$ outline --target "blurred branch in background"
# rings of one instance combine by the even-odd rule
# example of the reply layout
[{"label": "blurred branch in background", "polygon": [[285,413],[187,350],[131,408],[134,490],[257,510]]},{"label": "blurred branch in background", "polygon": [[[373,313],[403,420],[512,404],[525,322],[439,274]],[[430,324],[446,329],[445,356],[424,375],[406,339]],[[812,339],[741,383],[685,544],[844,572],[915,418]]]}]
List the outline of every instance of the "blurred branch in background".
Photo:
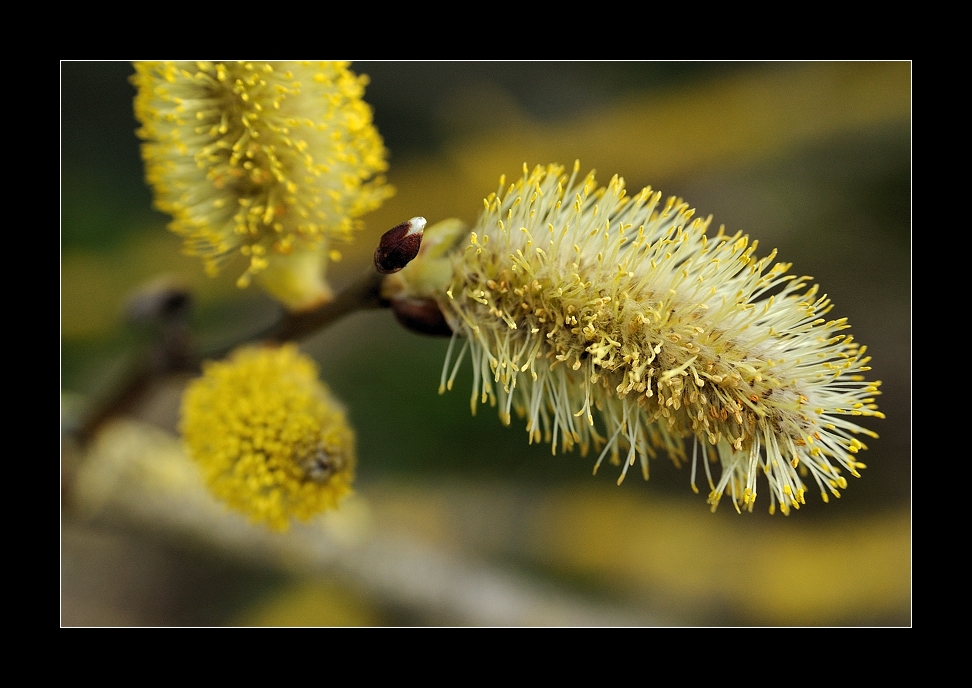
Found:
[{"label": "blurred branch in background", "polygon": [[[390,608],[424,623],[452,625],[633,625],[738,621],[769,624],[838,624],[855,619],[881,623],[908,609],[910,525],[906,515],[888,515],[818,526],[795,523],[763,523],[756,529],[714,518],[690,504],[668,498],[647,501],[604,487],[539,488],[487,483],[428,481],[371,485],[337,510],[283,535],[265,531],[226,511],[203,486],[197,471],[173,437],[149,426],[126,421],[106,429],[79,475],[76,508],[85,521],[110,530],[121,523],[182,536],[235,557],[297,578],[336,580],[370,597],[372,606]],[[546,571],[588,589],[602,589],[595,597],[569,592],[541,581],[536,572]],[[495,565],[490,560],[518,562],[515,567]],[[304,619],[314,619],[314,612],[306,609]]]},{"label": "blurred branch in background", "polygon": [[350,581],[387,605],[400,607],[433,623],[467,625],[606,625],[651,623],[651,616],[593,603],[470,557],[445,543],[414,536],[376,520],[370,502],[358,497],[346,501],[341,509],[282,535],[254,527],[245,518],[227,512],[202,485],[195,465],[188,459],[175,439],[150,427],[119,423],[105,432],[79,476],[77,509],[88,518],[116,518],[145,527],[182,534],[229,553],[300,576],[335,576]]},{"label": "blurred branch in background", "polygon": [[[367,624],[910,624],[910,388],[911,74],[907,63],[705,64],[504,64],[378,63],[353,66],[372,77],[366,95],[392,154],[389,181],[400,191],[368,219],[365,230],[330,270],[336,284],[348,283],[368,265],[379,234],[406,218],[422,215],[434,222],[453,215],[471,223],[500,174],[554,160],[623,175],[633,190],[647,184],[683,198],[730,231],[743,230],[819,281],[874,356],[874,376],[884,381],[881,408],[889,417],[867,454],[868,467],[836,504],[809,504],[789,519],[709,511],[687,488],[688,474],[658,460],[647,485],[630,480],[617,489],[611,475],[589,476],[593,459],[526,446],[522,423],[503,430],[490,408],[470,419],[464,390],[435,395],[446,342],[421,338],[399,329],[386,311],[356,314],[304,342],[330,387],[344,400],[359,435],[359,498],[328,519],[276,539],[221,511],[192,481],[174,433],[183,374],[155,384],[131,415],[143,424],[111,424],[78,466],[78,488],[63,511],[62,624],[362,623]],[[190,322],[194,339],[204,351],[268,330],[279,313],[269,298],[235,289],[233,277],[207,279],[149,208],[134,134],[127,64],[64,63],[62,75],[62,417],[69,423],[118,379],[118,371],[146,345],[144,336],[122,325],[121,312],[132,290],[161,273],[175,274],[199,305]]]}]

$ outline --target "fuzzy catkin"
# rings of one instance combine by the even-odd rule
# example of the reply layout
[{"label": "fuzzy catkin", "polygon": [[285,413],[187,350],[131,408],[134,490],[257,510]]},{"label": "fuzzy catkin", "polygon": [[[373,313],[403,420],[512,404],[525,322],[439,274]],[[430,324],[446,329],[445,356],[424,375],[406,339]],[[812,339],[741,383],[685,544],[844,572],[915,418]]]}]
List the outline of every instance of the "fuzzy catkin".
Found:
[{"label": "fuzzy catkin", "polygon": [[198,463],[210,490],[233,509],[274,530],[287,530],[292,519],[305,520],[324,510],[335,508],[342,498],[351,493],[356,461],[354,435],[342,407],[318,378],[316,364],[293,345],[278,347],[244,347],[235,351],[224,361],[206,363],[203,375],[189,384],[183,397],[181,428],[189,455]]},{"label": "fuzzy catkin", "polygon": [[[757,259],[757,243],[740,234],[707,236],[710,219],[695,219],[688,205],[647,188],[630,198],[616,175],[606,187],[598,187],[592,173],[579,180],[577,163],[569,176],[559,164],[525,170],[521,179],[485,199],[485,210],[453,262],[453,279],[441,301],[455,331],[465,339],[457,357],[470,353],[473,367],[473,410],[479,400],[498,404],[501,419],[509,424],[512,409],[525,418],[530,441],[549,441],[554,449],[600,449],[594,471],[606,459],[623,465],[619,483],[637,459],[647,480],[650,459],[661,449],[677,463],[690,460],[685,441],[691,441],[692,485],[700,462],[709,481],[709,502],[714,509],[726,493],[737,508],[753,509],[760,472],[768,479],[771,513],[778,503],[784,514],[804,503],[805,479],[812,476],[825,501],[846,485],[842,470],[856,476],[864,466],[854,456],[865,446],[854,435],[876,435],[851,419],[856,416],[882,416],[874,403],[880,383],[867,381],[865,348],[843,333],[847,319],[825,320],[833,305],[806,278],[787,274],[791,264],[774,262],[775,252]],[[454,339],[445,365],[453,380],[458,366],[450,360],[457,343]],[[714,476],[709,463],[717,462],[722,472]]]},{"label": "fuzzy catkin", "polygon": [[376,208],[394,191],[379,174],[387,170],[386,152],[363,97],[367,77],[355,75],[344,62],[138,62],[134,64],[135,105],[147,180],[154,190],[156,207],[172,216],[171,230],[185,239],[185,252],[201,257],[210,275],[238,256],[247,264],[237,283],[245,287],[254,278],[289,307],[300,310],[330,295],[323,280],[327,259],[336,257],[335,241],[349,241],[360,224],[358,218]]}]

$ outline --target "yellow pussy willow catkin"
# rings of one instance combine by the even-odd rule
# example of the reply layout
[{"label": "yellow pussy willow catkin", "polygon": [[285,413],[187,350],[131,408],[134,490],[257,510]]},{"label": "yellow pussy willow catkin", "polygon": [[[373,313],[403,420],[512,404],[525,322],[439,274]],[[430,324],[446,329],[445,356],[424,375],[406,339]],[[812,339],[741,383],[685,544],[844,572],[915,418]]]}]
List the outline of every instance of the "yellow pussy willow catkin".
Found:
[{"label": "yellow pussy willow catkin", "polygon": [[135,103],[147,179],[154,190],[156,207],[172,216],[171,230],[184,238],[186,252],[203,258],[208,273],[215,274],[230,258],[241,254],[247,262],[238,284],[245,287],[255,276],[269,292],[293,309],[307,308],[330,296],[323,273],[334,240],[348,241],[359,224],[358,217],[378,207],[393,191],[378,174],[387,170],[384,145],[373,124],[371,109],[362,99],[367,78],[353,74],[344,62],[138,62],[132,80],[137,89]]},{"label": "yellow pussy willow catkin", "polygon": [[188,451],[202,469],[206,483],[214,494],[234,509],[275,530],[286,530],[293,518],[304,520],[322,511],[336,507],[340,499],[351,492],[355,463],[354,434],[340,405],[318,379],[316,364],[290,344],[279,348],[248,347],[237,350],[226,361],[206,363],[203,376],[189,384],[183,399],[181,428]]},{"label": "yellow pussy willow catkin", "polygon": [[[756,244],[741,234],[706,237],[709,220],[693,219],[693,211],[678,198],[666,200],[648,188],[629,198],[619,177],[599,188],[592,173],[579,179],[577,163],[569,176],[558,164],[524,171],[523,178],[485,199],[485,211],[454,260],[452,282],[440,300],[457,333],[466,339],[457,357],[472,353],[473,400],[498,402],[501,418],[508,423],[513,409],[525,417],[531,441],[545,440],[563,448],[601,449],[594,469],[606,458],[623,464],[621,480],[637,459],[647,480],[649,460],[660,448],[677,463],[688,460],[685,439],[692,441],[692,486],[701,461],[710,486],[709,502],[714,509],[725,494],[736,506],[752,510],[760,473],[768,478],[770,510],[788,512],[803,503],[807,479],[812,478],[825,500],[847,485],[842,470],[858,477],[857,453],[865,447],[854,435],[877,436],[855,422],[859,416],[883,416],[873,403],[880,383],[867,381],[865,348],[843,333],[847,319],[825,320],[832,303],[806,278],[786,274],[791,265],[755,256]],[[709,464],[718,462],[722,471],[714,476]],[[456,361],[446,386],[451,387],[458,365]],[[445,364],[450,366],[455,338]]]}]

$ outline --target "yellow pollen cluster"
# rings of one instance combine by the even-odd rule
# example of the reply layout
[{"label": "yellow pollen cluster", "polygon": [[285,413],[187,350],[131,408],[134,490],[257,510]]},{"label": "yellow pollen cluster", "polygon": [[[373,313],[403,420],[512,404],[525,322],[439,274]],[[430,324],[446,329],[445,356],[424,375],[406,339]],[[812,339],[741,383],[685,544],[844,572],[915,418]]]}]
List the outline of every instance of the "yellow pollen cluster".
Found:
[{"label": "yellow pollen cluster", "polygon": [[[825,501],[846,485],[842,469],[857,477],[864,466],[855,456],[864,446],[854,434],[876,435],[847,416],[882,416],[874,403],[880,383],[865,381],[866,350],[845,333],[846,319],[826,320],[831,304],[807,278],[788,275],[789,263],[774,263],[775,253],[757,259],[757,243],[740,234],[707,236],[710,219],[693,219],[694,211],[674,196],[666,201],[649,187],[629,198],[619,177],[599,188],[592,173],[579,180],[577,163],[569,177],[559,165],[526,169],[521,179],[485,199],[485,210],[453,262],[453,280],[440,300],[457,333],[466,338],[453,365],[454,337],[443,372],[443,388],[450,388],[464,354],[471,353],[473,365],[473,411],[478,401],[498,403],[501,419],[508,424],[513,409],[526,419],[531,442],[543,440],[561,448],[601,449],[594,470],[606,459],[623,465],[620,482],[637,459],[647,480],[650,458],[662,449],[678,464],[689,459],[684,440],[692,439],[692,487],[700,461],[709,484],[709,502],[714,509],[727,493],[737,508],[753,509],[760,473],[768,479],[771,513],[778,503],[784,514],[804,503],[805,479],[812,477]],[[716,477],[709,464],[722,464]]]},{"label": "yellow pollen cluster", "polygon": [[287,530],[292,518],[304,520],[326,509],[335,508],[340,498],[350,493],[355,464],[354,435],[340,406],[318,378],[315,364],[292,345],[276,348],[240,348],[227,361],[207,363],[202,377],[189,384],[182,403],[182,431],[190,455],[199,463],[209,488],[230,507],[275,530]]},{"label": "yellow pollen cluster", "polygon": [[[238,283],[243,287],[273,265],[274,258],[312,249],[327,258],[333,239],[350,240],[361,215],[378,207],[393,191],[377,174],[387,170],[384,145],[372,123],[371,109],[362,99],[367,77],[354,75],[343,62],[291,63],[237,62],[149,62],[135,64],[136,110],[148,181],[155,191],[156,207],[172,216],[171,230],[185,238],[186,252],[203,257],[208,272],[214,274],[233,255],[243,255],[247,265]],[[286,302],[313,298],[305,295],[276,294],[273,284],[267,289]]]}]

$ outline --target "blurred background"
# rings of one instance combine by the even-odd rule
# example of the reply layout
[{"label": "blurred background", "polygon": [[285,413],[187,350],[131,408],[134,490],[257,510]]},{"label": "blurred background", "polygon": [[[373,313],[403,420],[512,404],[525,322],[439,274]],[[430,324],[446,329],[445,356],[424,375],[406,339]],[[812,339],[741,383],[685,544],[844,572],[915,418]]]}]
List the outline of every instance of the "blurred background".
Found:
[{"label": "blurred background", "polygon": [[[683,198],[718,224],[760,240],[759,256],[776,247],[795,273],[812,275],[836,304],[831,317],[848,317],[856,340],[867,343],[886,421],[864,422],[881,435],[862,456],[868,467],[837,499],[823,505],[815,492],[792,516],[768,516],[765,493],[752,514],[738,515],[727,502],[715,513],[689,487],[689,473],[659,458],[647,484],[634,475],[618,488],[613,466],[592,477],[593,456],[551,454],[549,446],[529,446],[522,420],[504,428],[489,406],[470,416],[468,365],[451,393],[436,394],[447,341],[401,330],[387,311],[358,312],[302,344],[319,363],[324,381],[344,400],[359,435],[358,494],[338,512],[283,536],[268,535],[212,504],[182,453],[175,430],[182,379],[162,384],[130,414],[107,425],[84,452],[62,441],[61,624],[76,625],[907,625],[911,624],[911,70],[909,63],[359,63],[351,68],[371,77],[366,97],[389,152],[389,179],[398,193],[374,214],[331,273],[338,288],[366,269],[380,233],[409,217],[474,219],[502,173],[516,178],[523,166],[580,160],[582,172],[594,168],[602,185],[618,173],[633,192],[646,185]],[[254,289],[236,290],[234,273],[209,280],[152,208],[136,140],[128,62],[63,62],[61,68],[61,429],[71,425],[118,381],[144,344],[144,335],[124,323],[124,308],[133,290],[163,274],[175,278],[195,296],[193,335],[204,350],[261,328],[275,318],[276,304]]]}]

